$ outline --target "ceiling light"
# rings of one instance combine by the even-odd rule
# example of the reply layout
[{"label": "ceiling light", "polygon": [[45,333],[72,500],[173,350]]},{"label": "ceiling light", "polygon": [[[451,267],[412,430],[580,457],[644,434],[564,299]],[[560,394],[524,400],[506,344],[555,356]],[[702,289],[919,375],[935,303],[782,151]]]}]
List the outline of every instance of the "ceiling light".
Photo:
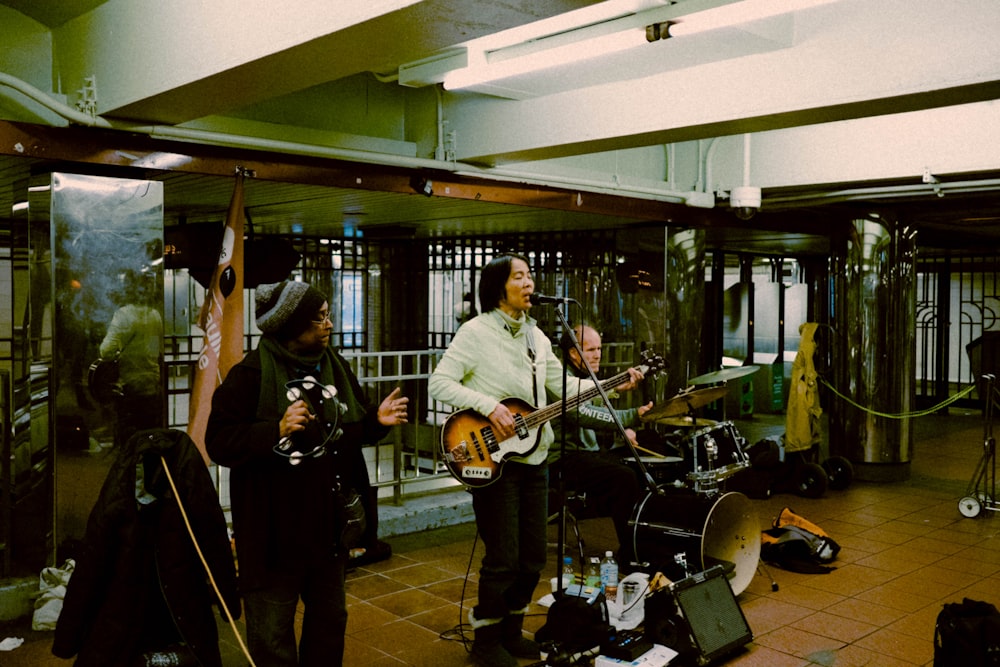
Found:
[{"label": "ceiling light", "polygon": [[[522,41],[505,43],[501,41],[506,32],[470,42],[467,46],[467,66],[442,74],[438,73],[446,90],[474,89],[485,84],[620,54],[648,43],[668,38],[683,37],[725,28],[740,29],[751,23],[837,1],[832,0],[709,0],[699,4],[710,9],[682,15],[678,4],[612,17],[525,38],[523,34],[517,33]],[[781,43],[787,39],[786,30],[780,30],[778,39]],[[511,97],[529,96],[519,95],[514,84]]]}]

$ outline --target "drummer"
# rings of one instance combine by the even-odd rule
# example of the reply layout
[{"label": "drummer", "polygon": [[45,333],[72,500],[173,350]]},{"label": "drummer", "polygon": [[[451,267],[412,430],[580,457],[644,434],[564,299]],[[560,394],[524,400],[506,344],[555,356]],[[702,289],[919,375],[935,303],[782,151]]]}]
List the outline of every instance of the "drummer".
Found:
[{"label": "drummer", "polygon": [[[612,517],[619,544],[618,561],[623,567],[634,561],[635,555],[628,523],[639,498],[640,485],[636,472],[625,464],[620,457],[601,445],[600,440],[613,442],[615,437],[621,438],[617,425],[600,397],[592,403],[584,403],[575,411],[566,413],[566,433],[563,439],[561,419],[553,420],[555,439],[549,450],[550,479],[555,481],[557,473],[561,473],[566,488],[578,493],[585,492],[589,503],[593,502],[598,515]],[[579,325],[573,329],[583,351],[583,357],[565,334],[562,341],[562,349],[567,351],[566,368],[578,377],[589,378],[588,366],[596,375],[599,371],[602,354],[602,340],[600,334],[591,326]],[[633,429],[640,424],[640,417],[654,406],[651,402],[638,408],[616,411],[630,441],[636,445],[636,434]],[[550,397],[550,402],[560,397]]]}]

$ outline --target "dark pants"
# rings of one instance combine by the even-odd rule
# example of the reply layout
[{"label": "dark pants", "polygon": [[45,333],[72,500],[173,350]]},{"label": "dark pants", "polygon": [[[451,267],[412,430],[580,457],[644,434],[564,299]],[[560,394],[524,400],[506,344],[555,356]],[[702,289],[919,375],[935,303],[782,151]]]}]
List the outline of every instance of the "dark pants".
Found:
[{"label": "dark pants", "polygon": [[545,564],[547,545],[547,507],[548,473],[546,464],[534,466],[508,461],[504,466],[501,477],[490,485],[472,490],[477,526],[485,548],[481,566],[478,590],[478,603],[472,612],[478,620],[503,618],[513,611],[521,610],[529,604]]},{"label": "dark pants", "polygon": [[[347,618],[345,587],[345,557],[339,556],[322,567],[318,566],[300,576],[282,575],[267,587],[243,594],[246,621],[248,648],[257,667],[334,667],[342,665]],[[294,629],[295,616],[300,596],[304,606],[301,639],[297,656]]]},{"label": "dark pants", "polygon": [[562,474],[563,484],[567,491],[586,492],[588,509],[592,509],[599,516],[611,516],[619,543],[619,565],[630,563],[635,558],[631,528],[627,525],[639,500],[639,480],[636,472],[623,463],[617,455],[602,450],[597,452],[587,451],[566,451],[557,462],[552,465],[552,479],[557,480],[557,474]]}]

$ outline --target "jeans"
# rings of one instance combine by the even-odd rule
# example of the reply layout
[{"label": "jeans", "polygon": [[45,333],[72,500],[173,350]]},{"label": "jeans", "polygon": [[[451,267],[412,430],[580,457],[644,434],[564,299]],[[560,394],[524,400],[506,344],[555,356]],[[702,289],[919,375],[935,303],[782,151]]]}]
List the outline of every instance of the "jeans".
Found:
[{"label": "jeans", "polygon": [[501,477],[489,485],[471,490],[478,529],[486,550],[482,560],[478,590],[478,603],[473,611],[476,619],[498,619],[527,606],[531,600],[545,564],[547,545],[547,507],[548,473],[547,464],[529,465],[516,462],[506,462]]},{"label": "jeans", "polygon": [[[313,567],[298,575],[285,574],[277,576],[269,586],[243,594],[246,621],[248,648],[257,667],[334,667],[342,665],[347,617],[345,589],[345,569],[346,557],[339,556],[327,562]],[[294,631],[295,616],[300,596],[304,606],[301,639],[297,656]]]}]

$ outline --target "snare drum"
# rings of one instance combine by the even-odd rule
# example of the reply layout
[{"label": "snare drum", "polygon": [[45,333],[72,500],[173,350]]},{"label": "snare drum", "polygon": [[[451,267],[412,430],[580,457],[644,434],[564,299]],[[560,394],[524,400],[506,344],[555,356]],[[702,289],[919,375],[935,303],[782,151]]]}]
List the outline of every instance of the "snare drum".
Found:
[{"label": "snare drum", "polygon": [[653,480],[658,486],[683,481],[685,474],[685,458],[672,456],[640,456],[638,463],[634,456],[622,457],[623,463],[642,477],[642,469],[639,464],[640,461]]},{"label": "snare drum", "polygon": [[694,432],[689,436],[687,457],[690,471],[687,476],[694,484],[714,488],[715,484],[750,466],[750,461],[745,449],[746,441],[731,421],[724,421]]}]

